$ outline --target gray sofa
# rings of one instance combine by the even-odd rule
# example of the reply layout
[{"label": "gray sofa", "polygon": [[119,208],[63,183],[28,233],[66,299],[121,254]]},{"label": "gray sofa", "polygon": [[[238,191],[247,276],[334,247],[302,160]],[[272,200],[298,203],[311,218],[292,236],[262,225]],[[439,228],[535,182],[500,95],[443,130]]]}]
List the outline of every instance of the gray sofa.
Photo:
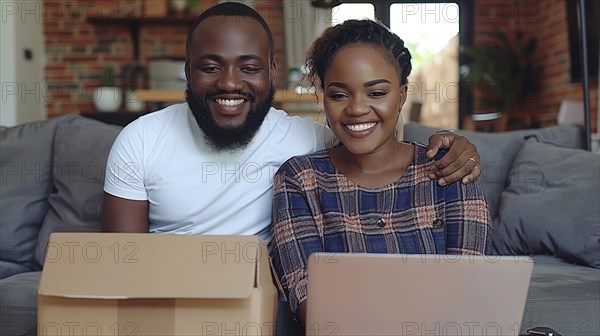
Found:
[{"label": "gray sofa", "polygon": [[60,231],[100,231],[99,218],[101,211],[105,164],[109,150],[121,127],[109,125],[78,116],[66,116],[45,121],[26,124],[0,131],[0,155],[2,184],[0,195],[0,335],[35,335],[37,320],[37,288],[44,259],[44,247],[51,232]]},{"label": "gray sofa", "polygon": [[[478,147],[482,157],[483,175],[480,179],[495,219],[495,249],[498,254],[533,255],[536,263],[521,331],[532,326],[549,326],[566,335],[600,335],[600,232],[599,185],[600,163],[597,155],[567,147],[581,147],[581,130],[573,125],[543,129],[492,134],[463,132]],[[67,116],[0,130],[1,187],[0,192],[0,335],[34,335],[36,331],[36,292],[44,258],[44,247],[51,231],[99,231],[105,163],[111,144],[121,128],[77,116]],[[278,335],[291,335],[300,333],[298,326],[288,318],[285,305],[280,305]],[[415,124],[407,124],[404,138],[424,142],[436,130]],[[529,135],[536,135],[537,139],[524,139]],[[547,144],[539,140],[562,145]]]},{"label": "gray sofa", "polygon": [[[497,255],[532,255],[535,263],[521,328],[522,333],[533,326],[544,326],[552,328],[563,335],[600,335],[600,155],[579,149],[583,147],[583,133],[580,126],[569,125],[533,130],[523,130],[500,133],[481,133],[457,130],[477,146],[481,159],[482,174],[479,180],[483,188],[493,220],[494,227],[493,248]],[[405,125],[404,139],[425,142],[435,129],[412,123]]]}]

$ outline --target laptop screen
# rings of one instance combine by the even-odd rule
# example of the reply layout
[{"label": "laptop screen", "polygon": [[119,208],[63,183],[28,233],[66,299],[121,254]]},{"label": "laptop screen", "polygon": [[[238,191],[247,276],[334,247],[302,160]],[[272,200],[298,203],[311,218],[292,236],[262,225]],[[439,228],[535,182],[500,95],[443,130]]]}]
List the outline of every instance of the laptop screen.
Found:
[{"label": "laptop screen", "polygon": [[532,258],[520,256],[481,256],[321,253],[314,253],[308,260],[308,285],[306,335],[518,335],[527,296],[533,265]]}]

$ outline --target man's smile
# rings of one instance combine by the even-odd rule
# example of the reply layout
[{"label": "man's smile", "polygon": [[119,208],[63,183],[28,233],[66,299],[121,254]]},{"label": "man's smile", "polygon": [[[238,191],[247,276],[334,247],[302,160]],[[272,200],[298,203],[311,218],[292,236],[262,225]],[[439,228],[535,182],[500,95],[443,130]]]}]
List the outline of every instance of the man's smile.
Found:
[{"label": "man's smile", "polygon": [[250,111],[251,107],[249,103],[249,100],[241,98],[232,99],[220,98],[214,98],[209,100],[210,102],[211,108],[215,118],[220,118],[216,115],[220,115],[228,119],[233,117],[234,118],[244,115]]},{"label": "man's smile", "polygon": [[236,106],[244,102],[244,99],[215,99],[216,102],[221,105],[230,106]]}]

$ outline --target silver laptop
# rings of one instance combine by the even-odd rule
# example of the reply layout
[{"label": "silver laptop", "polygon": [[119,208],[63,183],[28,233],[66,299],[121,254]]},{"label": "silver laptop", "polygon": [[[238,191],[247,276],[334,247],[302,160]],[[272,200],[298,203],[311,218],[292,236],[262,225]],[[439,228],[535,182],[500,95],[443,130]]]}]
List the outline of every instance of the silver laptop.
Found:
[{"label": "silver laptop", "polygon": [[310,256],[308,262],[308,281],[306,335],[519,335],[521,321],[526,301],[533,265],[532,258],[521,256],[483,256],[369,254],[315,253]]}]

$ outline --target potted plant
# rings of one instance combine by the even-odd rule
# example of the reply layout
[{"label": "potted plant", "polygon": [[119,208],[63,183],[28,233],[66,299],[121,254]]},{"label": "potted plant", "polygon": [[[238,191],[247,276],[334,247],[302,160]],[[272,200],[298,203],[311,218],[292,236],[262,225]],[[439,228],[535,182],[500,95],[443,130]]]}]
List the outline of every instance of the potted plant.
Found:
[{"label": "potted plant", "polygon": [[518,108],[523,106],[528,97],[539,90],[540,86],[539,76],[541,72],[541,67],[537,66],[533,57],[537,44],[537,40],[534,36],[526,40],[522,31],[517,31],[511,43],[504,32],[497,30],[493,34],[493,42],[489,45],[462,47],[460,52],[471,59],[472,63],[461,66],[460,73],[462,79],[480,96],[476,109],[488,112],[495,112],[502,116],[504,124],[513,117]]},{"label": "potted plant", "polygon": [[120,108],[123,99],[121,90],[116,85],[116,72],[114,68],[109,66],[102,67],[100,86],[96,90],[95,100],[94,102],[98,111],[105,112],[112,112],[116,111]]}]

